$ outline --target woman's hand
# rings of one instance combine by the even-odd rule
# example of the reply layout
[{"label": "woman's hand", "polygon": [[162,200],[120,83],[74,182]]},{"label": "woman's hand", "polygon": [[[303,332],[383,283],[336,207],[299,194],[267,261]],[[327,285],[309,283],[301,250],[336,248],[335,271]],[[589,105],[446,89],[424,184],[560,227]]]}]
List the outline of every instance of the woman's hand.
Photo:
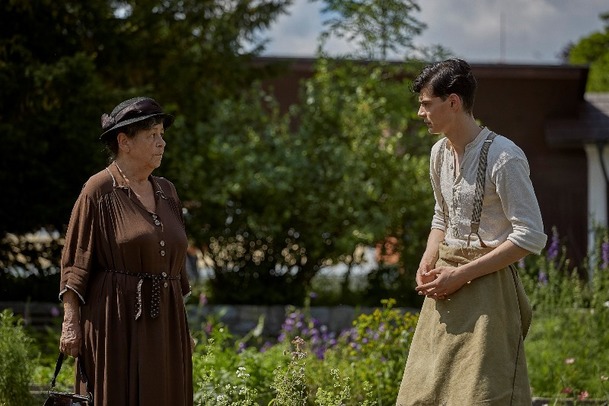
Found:
[{"label": "woman's hand", "polygon": [[65,354],[75,357],[77,357],[79,353],[81,345],[82,337],[80,323],[76,320],[66,320],[65,317],[62,325],[62,329],[60,341],[60,351]]},{"label": "woman's hand", "polygon": [[80,309],[79,300],[75,292],[69,289],[63,294],[64,310],[64,315],[60,340],[60,344],[59,348],[62,353],[75,357],[77,357],[81,348],[82,336],[80,321]]}]

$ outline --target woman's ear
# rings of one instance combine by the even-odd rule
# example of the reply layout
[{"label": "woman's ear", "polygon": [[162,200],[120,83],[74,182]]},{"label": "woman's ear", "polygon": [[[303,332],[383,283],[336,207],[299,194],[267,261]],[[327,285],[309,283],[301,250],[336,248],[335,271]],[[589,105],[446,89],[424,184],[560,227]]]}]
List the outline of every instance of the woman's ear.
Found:
[{"label": "woman's ear", "polygon": [[119,150],[127,153],[130,152],[130,148],[129,137],[123,132],[119,132],[117,136],[117,138]]}]

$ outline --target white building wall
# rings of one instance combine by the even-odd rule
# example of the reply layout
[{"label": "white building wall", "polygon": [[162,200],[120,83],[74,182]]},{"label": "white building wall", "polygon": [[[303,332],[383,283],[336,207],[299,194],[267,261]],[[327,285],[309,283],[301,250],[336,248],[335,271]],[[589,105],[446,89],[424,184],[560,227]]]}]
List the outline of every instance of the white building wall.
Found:
[{"label": "white building wall", "polygon": [[[606,179],[603,173],[603,167],[601,163],[601,155],[596,144],[586,144],[585,149],[587,157],[588,167],[588,249],[588,254],[592,256],[594,249],[595,233],[595,228],[599,226],[603,227],[607,227],[608,223],[607,214],[607,187]],[[605,166],[605,169],[609,171],[609,146],[603,146],[601,151]]]}]

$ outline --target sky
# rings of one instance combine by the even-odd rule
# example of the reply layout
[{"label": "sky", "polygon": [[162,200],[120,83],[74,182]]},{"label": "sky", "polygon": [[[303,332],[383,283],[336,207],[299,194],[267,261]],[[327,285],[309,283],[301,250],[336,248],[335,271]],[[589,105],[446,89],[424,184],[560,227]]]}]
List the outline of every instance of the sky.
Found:
[{"label": "sky", "polygon": [[[599,14],[609,12],[609,0],[417,0],[421,10],[413,15],[427,26],[423,33],[415,38],[415,44],[419,46],[441,45],[449,50],[456,56],[475,63],[560,64],[560,52],[569,44],[596,31],[601,31],[605,28]],[[294,0],[293,5],[288,8],[288,15],[281,16],[266,35],[270,40],[263,55],[273,56],[312,57],[316,54],[319,33],[324,29],[320,1]],[[354,49],[345,42],[334,40],[329,42],[326,50],[331,54],[344,53]]]}]

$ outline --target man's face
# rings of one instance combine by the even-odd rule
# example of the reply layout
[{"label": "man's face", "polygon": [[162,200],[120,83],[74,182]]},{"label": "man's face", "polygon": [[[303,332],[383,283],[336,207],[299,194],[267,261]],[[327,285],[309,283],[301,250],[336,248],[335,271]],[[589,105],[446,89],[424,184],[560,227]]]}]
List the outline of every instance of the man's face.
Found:
[{"label": "man's face", "polygon": [[436,134],[445,133],[447,129],[447,125],[450,120],[451,112],[449,102],[449,98],[443,99],[440,97],[434,96],[430,87],[424,87],[419,94],[419,101],[420,105],[417,115],[424,121],[428,128],[429,133]]}]

